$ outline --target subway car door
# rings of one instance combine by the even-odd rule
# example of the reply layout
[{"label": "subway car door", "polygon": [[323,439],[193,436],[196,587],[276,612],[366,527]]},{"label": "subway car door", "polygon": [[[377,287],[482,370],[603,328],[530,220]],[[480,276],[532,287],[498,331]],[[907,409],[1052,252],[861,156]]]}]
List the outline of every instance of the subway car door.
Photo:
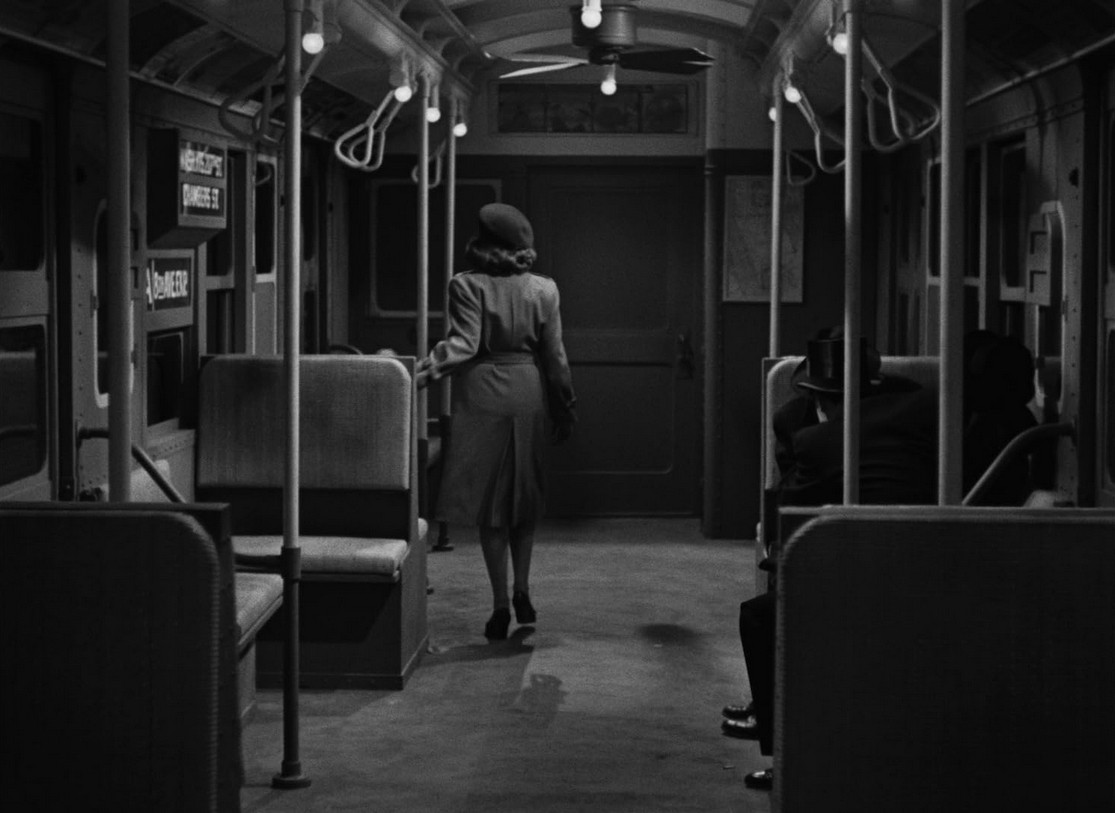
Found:
[{"label": "subway car door", "polygon": [[57,449],[52,445],[56,390],[50,383],[56,362],[51,285],[54,269],[54,253],[48,250],[49,144],[53,143],[47,113],[52,95],[47,71],[4,57],[0,59],[0,499],[46,500],[56,496],[55,488]]},{"label": "subway car door", "polygon": [[578,425],[572,442],[552,450],[547,508],[549,516],[620,515],[694,515],[699,507],[699,395],[694,344],[700,333],[696,304],[702,276],[701,173],[691,165],[614,167],[615,166],[535,167],[529,173],[529,208],[536,231],[540,272],[554,278],[560,289],[564,337],[578,399]]}]

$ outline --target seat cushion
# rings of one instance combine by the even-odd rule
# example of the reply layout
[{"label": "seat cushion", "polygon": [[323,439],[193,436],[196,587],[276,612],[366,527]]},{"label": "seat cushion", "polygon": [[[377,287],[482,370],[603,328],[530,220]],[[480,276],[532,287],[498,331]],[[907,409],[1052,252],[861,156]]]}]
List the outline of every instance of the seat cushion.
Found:
[{"label": "seat cushion", "polygon": [[[396,580],[409,547],[405,540],[395,539],[332,536],[301,536],[300,541],[302,571],[306,574],[337,574],[374,576]],[[255,536],[233,536],[233,546],[236,554],[257,555],[278,555],[282,546],[282,537],[275,535],[259,535]]]},{"label": "seat cushion", "polygon": [[239,643],[242,648],[250,640],[281,605],[283,596],[283,586],[282,577],[276,574],[264,573],[238,572],[235,578],[236,600],[236,609]]}]

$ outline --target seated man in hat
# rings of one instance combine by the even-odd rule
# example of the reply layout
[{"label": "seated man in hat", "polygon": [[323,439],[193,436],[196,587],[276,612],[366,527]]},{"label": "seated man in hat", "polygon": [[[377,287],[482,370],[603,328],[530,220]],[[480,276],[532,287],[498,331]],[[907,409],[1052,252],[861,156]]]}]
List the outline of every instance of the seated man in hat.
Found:
[{"label": "seated man in hat", "polygon": [[[930,504],[936,501],[937,431],[937,402],[933,394],[907,379],[881,377],[865,344],[861,344],[860,432],[859,501],[865,504]],[[801,506],[835,504],[843,502],[843,339],[810,340],[806,360],[806,375],[795,385],[815,398],[819,422],[798,428],[789,441],[793,462],[780,485],[779,504]],[[740,635],[752,690],[753,724],[737,725],[725,720],[725,733],[759,740],[762,754],[772,754],[773,724],[775,604],[774,593],[764,593],[740,605]],[[771,769],[751,773],[744,779],[748,787],[766,789],[774,783]]]}]

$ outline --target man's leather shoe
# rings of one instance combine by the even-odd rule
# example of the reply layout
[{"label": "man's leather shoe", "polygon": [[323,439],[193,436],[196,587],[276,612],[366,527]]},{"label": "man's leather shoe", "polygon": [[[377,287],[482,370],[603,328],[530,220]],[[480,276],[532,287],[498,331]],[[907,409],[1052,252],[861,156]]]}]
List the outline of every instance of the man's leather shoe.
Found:
[{"label": "man's leather shoe", "polygon": [[722,721],[722,732],[727,736],[743,739],[756,740],[759,738],[757,722],[753,716],[742,720],[736,720],[727,718]]},{"label": "man's leather shoe", "polygon": [[750,702],[745,705],[726,705],[723,709],[722,713],[725,718],[741,720],[754,716],[754,702]]},{"label": "man's leather shoe", "polygon": [[745,776],[744,781],[745,786],[752,789],[761,790],[771,790],[773,786],[773,779],[774,777],[773,768],[771,768],[750,773]]}]

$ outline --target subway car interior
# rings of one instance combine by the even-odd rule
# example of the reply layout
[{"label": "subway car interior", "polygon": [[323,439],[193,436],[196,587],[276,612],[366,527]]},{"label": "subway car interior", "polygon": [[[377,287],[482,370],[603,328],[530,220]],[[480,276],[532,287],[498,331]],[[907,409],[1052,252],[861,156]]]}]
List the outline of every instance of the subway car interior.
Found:
[{"label": "subway car interior", "polygon": [[[1088,811],[1115,810],[1115,3],[1105,0],[5,0],[0,5],[0,738],[11,775],[0,787],[0,808],[24,811]],[[503,641],[484,634],[490,596],[478,528],[438,518],[447,451],[461,438],[452,376],[425,383],[426,356],[451,332],[451,283],[465,271],[482,209],[508,203],[530,218],[538,274],[559,286],[564,349],[576,391],[577,423],[569,441],[546,449],[545,514],[537,529],[531,610]],[[867,390],[901,381],[931,404],[927,499],[876,499]],[[779,419],[794,402],[835,427],[836,496],[792,502]],[[741,601],[770,599],[770,670],[746,658]],[[828,401],[808,393],[824,345],[842,383]],[[763,693],[771,716],[740,735],[728,711]],[[1008,384],[991,350],[1010,345],[1022,372]],[[1014,419],[979,411],[976,399],[1015,399]]]}]

